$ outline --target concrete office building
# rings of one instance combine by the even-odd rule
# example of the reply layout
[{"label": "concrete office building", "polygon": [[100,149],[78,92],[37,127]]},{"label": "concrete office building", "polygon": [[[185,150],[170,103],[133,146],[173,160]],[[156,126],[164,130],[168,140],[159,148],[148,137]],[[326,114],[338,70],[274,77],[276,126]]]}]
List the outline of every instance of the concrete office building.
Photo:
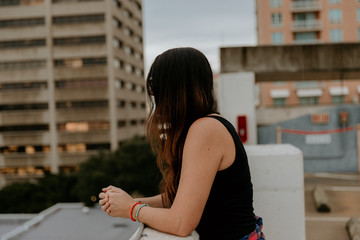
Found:
[{"label": "concrete office building", "polygon": [[15,181],[26,180],[43,175],[46,170],[55,173],[76,170],[80,163],[100,149],[115,150],[121,142],[136,135],[144,135],[143,123],[146,117],[142,22],[142,0],[0,0],[0,7],[0,182],[0,186]]},{"label": "concrete office building", "polygon": [[[257,33],[258,45],[317,44],[337,44],[355,42],[360,41],[360,0],[256,0]],[[312,81],[298,81],[296,82],[283,80],[259,83],[258,88],[259,99],[258,108],[258,118],[260,125],[267,125],[275,122],[262,121],[267,114],[268,116],[270,110],[286,109],[286,113],[280,110],[278,116],[282,116],[279,121],[286,120],[292,117],[297,117],[305,113],[315,112],[333,105],[344,104],[355,104],[359,103],[360,95],[360,80],[354,79],[347,81],[340,79],[329,81],[325,79],[320,80],[315,79]]]}]

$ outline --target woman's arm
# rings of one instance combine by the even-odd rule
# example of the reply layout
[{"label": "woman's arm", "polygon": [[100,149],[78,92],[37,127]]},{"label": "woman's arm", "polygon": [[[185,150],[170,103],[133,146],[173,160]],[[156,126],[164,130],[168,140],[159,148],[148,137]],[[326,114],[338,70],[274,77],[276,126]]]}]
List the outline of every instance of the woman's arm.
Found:
[{"label": "woman's arm", "polygon": [[152,197],[140,198],[133,199],[137,202],[139,202],[147,204],[151,206],[151,207],[158,208],[164,208],[164,206],[162,200],[162,195],[160,194],[157,195]]},{"label": "woman's arm", "polygon": [[[185,143],[183,154],[183,158],[180,181],[176,196],[171,208],[165,208],[143,207],[139,213],[138,219],[145,224],[160,231],[180,236],[186,236],[192,232],[197,226],[200,220],[214,180],[217,171],[221,168],[224,151],[228,151],[229,134],[224,126],[217,120],[210,118],[203,118],[196,121],[189,130]],[[109,201],[103,206],[103,210],[110,210],[106,212],[111,216],[129,217],[129,213],[131,206],[136,202],[124,192],[120,194],[114,194],[110,190],[107,193]],[[133,218],[139,206],[138,204],[133,211]]]}]

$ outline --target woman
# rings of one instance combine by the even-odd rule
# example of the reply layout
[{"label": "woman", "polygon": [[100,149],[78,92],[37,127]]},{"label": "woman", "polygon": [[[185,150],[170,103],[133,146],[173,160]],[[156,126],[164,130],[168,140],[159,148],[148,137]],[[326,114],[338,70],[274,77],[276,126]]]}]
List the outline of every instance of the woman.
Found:
[{"label": "woman", "polygon": [[159,231],[179,236],[188,236],[193,230],[197,230],[201,240],[212,239],[262,239],[262,233],[253,212],[252,199],[253,193],[247,157],[242,144],[234,129],[229,122],[216,113],[213,91],[213,77],[211,68],[205,56],[197,50],[192,48],[176,48],[167,51],[157,57],[152,65],[147,78],[147,87],[151,102],[151,109],[147,124],[148,137],[152,146],[157,153],[158,164],[163,176],[160,195],[147,198],[135,199],[119,188],[110,186],[102,190],[99,203],[109,216],[135,219]]}]

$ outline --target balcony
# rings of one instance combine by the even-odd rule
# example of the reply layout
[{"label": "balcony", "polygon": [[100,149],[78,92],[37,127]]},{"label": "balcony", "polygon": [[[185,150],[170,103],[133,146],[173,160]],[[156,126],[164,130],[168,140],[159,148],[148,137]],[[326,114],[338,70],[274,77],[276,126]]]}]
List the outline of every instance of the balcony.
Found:
[{"label": "balcony", "polygon": [[108,142],[110,138],[110,134],[109,130],[92,130],[94,131],[84,132],[58,132],[58,142],[62,144],[71,143],[93,143],[104,142]]},{"label": "balcony", "polygon": [[294,1],[291,6],[291,10],[294,12],[302,12],[313,11],[317,11],[321,10],[322,6],[321,2],[316,0],[306,0],[302,1]]},{"label": "balcony", "polygon": [[48,131],[30,131],[28,132],[12,132],[4,133],[0,134],[0,144],[1,146],[20,145],[48,145],[50,142],[50,135]]},{"label": "balcony", "polygon": [[294,42],[294,44],[318,44],[322,43],[322,40],[320,39],[295,39]]},{"label": "balcony", "polygon": [[59,153],[59,165],[62,166],[74,166],[79,165],[87,160],[92,156],[94,156],[98,155],[98,151],[96,150],[89,150],[91,151],[81,152],[76,152],[72,153],[66,152]]},{"label": "balcony", "polygon": [[292,30],[296,32],[307,31],[317,31],[321,30],[322,26],[322,24],[320,20],[316,20],[316,19],[314,20],[299,20],[293,21],[292,26]]},{"label": "balcony", "polygon": [[33,166],[49,166],[51,161],[49,153],[36,153],[32,154],[20,153],[13,153],[9,154],[1,154],[0,157],[0,164],[1,166],[10,167],[14,167]]}]

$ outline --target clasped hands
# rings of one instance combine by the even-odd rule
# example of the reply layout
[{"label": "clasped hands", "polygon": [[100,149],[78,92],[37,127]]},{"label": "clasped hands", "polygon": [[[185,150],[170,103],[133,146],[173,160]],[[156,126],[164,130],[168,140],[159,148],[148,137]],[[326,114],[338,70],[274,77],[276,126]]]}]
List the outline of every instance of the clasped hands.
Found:
[{"label": "clasped hands", "polygon": [[105,212],[110,216],[115,217],[129,218],[130,217],[129,213],[131,208],[135,202],[135,200],[127,193],[121,189],[113,186],[108,186],[110,187],[103,188],[101,193],[99,195],[100,200],[99,201],[100,206],[101,204],[101,209]]}]

